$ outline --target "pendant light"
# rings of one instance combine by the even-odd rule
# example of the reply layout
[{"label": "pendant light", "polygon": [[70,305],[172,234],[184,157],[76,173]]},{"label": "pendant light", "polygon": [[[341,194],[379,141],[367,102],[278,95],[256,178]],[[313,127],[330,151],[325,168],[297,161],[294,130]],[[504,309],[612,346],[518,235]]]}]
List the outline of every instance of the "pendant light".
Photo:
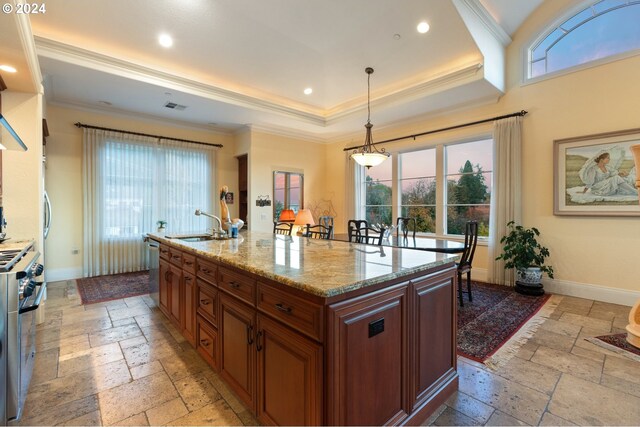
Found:
[{"label": "pendant light", "polygon": [[368,115],[368,119],[365,126],[366,132],[365,142],[363,146],[353,152],[350,157],[359,164],[368,168],[379,165],[390,156],[383,147],[380,151],[373,145],[372,136],[372,132],[371,130],[373,126],[370,122],[370,77],[374,70],[373,68],[368,67],[364,70],[368,75],[367,85],[368,83],[368,98],[367,103]]}]

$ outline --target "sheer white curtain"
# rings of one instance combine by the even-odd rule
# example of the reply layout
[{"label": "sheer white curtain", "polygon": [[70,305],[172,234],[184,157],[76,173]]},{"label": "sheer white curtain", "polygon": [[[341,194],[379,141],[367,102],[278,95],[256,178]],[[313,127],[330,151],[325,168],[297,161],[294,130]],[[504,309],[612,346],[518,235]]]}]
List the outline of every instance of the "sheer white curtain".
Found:
[{"label": "sheer white curtain", "polygon": [[494,155],[493,188],[491,199],[490,233],[488,251],[488,279],[489,283],[506,284],[513,284],[513,269],[505,270],[503,261],[494,259],[501,254],[500,240],[507,232],[506,223],[512,220],[521,223],[522,214],[521,205],[521,168],[522,118],[518,116],[505,119],[494,122],[493,136],[494,142]]},{"label": "sheer white curtain", "polygon": [[84,277],[142,270],[148,268],[147,252],[142,240],[142,234],[155,230],[158,220],[167,221],[167,231],[176,232],[204,231],[207,224],[193,214],[196,208],[211,210],[212,201],[215,154],[213,147],[165,141],[161,145],[157,139],[101,130],[84,128],[83,180],[84,208]]},{"label": "sheer white curtain", "polygon": [[345,211],[346,215],[345,222],[345,227],[347,221],[351,219],[357,219],[364,218],[363,209],[364,204],[363,199],[366,195],[366,191],[364,189],[364,168],[350,158],[351,152],[347,152],[345,160],[345,176],[346,180],[345,197]]}]

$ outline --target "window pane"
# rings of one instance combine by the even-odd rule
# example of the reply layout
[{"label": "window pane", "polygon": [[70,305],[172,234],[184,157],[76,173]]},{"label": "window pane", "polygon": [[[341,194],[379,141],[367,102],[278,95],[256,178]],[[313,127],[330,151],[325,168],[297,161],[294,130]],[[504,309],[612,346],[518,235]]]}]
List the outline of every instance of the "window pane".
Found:
[{"label": "window pane", "polygon": [[546,55],[546,51],[549,47],[552,44],[560,38],[565,33],[557,28],[538,44],[532,52],[532,61],[538,60],[544,58]]},{"label": "window pane", "polygon": [[531,64],[531,78],[535,77],[546,74],[546,60],[541,60]]},{"label": "window pane", "polygon": [[478,222],[478,232],[479,236],[488,237],[489,233],[489,227],[490,205],[476,205],[474,206],[448,206],[447,211],[447,234],[464,235],[465,231],[465,225],[467,221],[474,220]]},{"label": "window pane", "polygon": [[435,148],[400,154],[400,185],[401,197],[400,216],[416,218],[417,232],[435,233],[436,175],[436,152]]},{"label": "window pane", "polygon": [[392,210],[391,206],[366,206],[366,219],[370,224],[383,224],[390,225],[392,222],[391,216],[392,214]]},{"label": "window pane", "polygon": [[400,154],[400,179],[424,177],[435,177],[436,173],[435,167],[436,163],[436,152],[435,148],[430,149]]},{"label": "window pane", "polygon": [[436,211],[435,206],[419,206],[421,205],[407,206],[402,205],[400,211],[402,216],[414,218],[416,219],[416,232],[435,233],[436,229]]},{"label": "window pane", "polygon": [[365,189],[366,193],[365,208],[365,219],[370,223],[383,223],[388,225],[392,224],[391,214],[392,194],[392,187],[391,175],[392,161],[389,159],[378,166],[367,169],[365,173]]},{"label": "window pane", "polygon": [[493,143],[491,139],[467,143],[445,146],[446,164],[445,177],[447,181],[446,192],[447,216],[446,220],[447,228],[447,234],[454,234],[459,235],[464,234],[466,221],[475,220],[479,222],[479,233],[482,237],[488,235],[492,172],[493,148]]},{"label": "window pane", "polygon": [[274,195],[273,208],[274,220],[278,220],[283,209],[292,209],[296,214],[302,208],[303,200],[303,174],[276,171],[274,174]]},{"label": "window pane", "polygon": [[391,185],[390,181],[385,182],[377,181],[367,181],[366,186],[366,206],[377,205],[391,205],[392,196]]}]

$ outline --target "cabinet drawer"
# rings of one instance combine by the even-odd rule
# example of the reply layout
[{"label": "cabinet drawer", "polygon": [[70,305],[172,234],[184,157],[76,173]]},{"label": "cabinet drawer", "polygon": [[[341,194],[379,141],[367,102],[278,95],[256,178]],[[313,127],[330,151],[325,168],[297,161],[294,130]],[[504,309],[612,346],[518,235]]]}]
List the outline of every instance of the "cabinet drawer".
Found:
[{"label": "cabinet drawer", "polygon": [[198,316],[199,315],[207,319],[213,326],[217,326],[217,296],[218,292],[217,289],[201,280],[197,280],[198,288],[197,300],[196,300]]},{"label": "cabinet drawer", "polygon": [[183,253],[182,256],[182,266],[183,270],[193,274],[196,274],[196,257],[193,255],[185,253]]},{"label": "cabinet drawer", "polygon": [[170,251],[170,257],[169,261],[173,264],[181,268],[182,268],[182,253],[178,250],[172,248]]},{"label": "cabinet drawer", "polygon": [[218,286],[230,294],[255,307],[255,297],[256,281],[253,279],[234,272],[222,267],[219,270],[220,274]]},{"label": "cabinet drawer", "polygon": [[218,336],[217,329],[209,324],[205,319],[200,316],[197,316],[197,337],[196,346],[197,350],[210,365],[217,371],[218,369]]},{"label": "cabinet drawer", "polygon": [[266,284],[258,282],[257,305],[258,309],[263,312],[318,341],[322,341],[323,307],[314,303],[284,292]]},{"label": "cabinet drawer", "polygon": [[170,253],[170,249],[168,246],[164,245],[160,245],[160,250],[159,248],[160,256],[161,258],[166,260],[169,261],[171,256]]},{"label": "cabinet drawer", "polygon": [[198,258],[196,262],[197,268],[197,273],[198,278],[202,279],[214,285],[217,283],[216,274],[217,268],[215,264],[208,262]]}]

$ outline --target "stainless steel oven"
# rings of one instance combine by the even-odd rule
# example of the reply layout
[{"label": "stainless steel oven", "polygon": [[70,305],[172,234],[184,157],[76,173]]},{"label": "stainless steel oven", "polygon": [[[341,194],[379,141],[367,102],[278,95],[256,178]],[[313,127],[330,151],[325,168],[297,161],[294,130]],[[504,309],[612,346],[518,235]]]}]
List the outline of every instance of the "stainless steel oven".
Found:
[{"label": "stainless steel oven", "polygon": [[35,311],[39,306],[46,289],[46,282],[37,282],[37,278],[43,274],[43,267],[38,263],[40,252],[30,250],[33,244],[29,243],[23,247],[4,250],[0,247],[0,289],[2,305],[0,311],[3,315],[6,327],[6,341],[2,344],[3,365],[0,369],[6,371],[5,379],[0,385],[0,396],[4,396],[5,414],[1,424],[20,418],[30,381],[35,355]]}]

